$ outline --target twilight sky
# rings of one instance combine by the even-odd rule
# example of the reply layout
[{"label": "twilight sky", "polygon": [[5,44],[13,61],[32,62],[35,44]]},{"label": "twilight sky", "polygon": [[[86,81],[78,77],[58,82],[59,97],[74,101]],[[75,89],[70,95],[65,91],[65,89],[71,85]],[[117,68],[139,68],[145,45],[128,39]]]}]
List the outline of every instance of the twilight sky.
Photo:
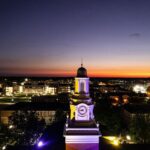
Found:
[{"label": "twilight sky", "polygon": [[75,76],[77,68],[80,66],[81,58],[82,57],[84,61],[84,65],[88,70],[89,76],[110,77],[150,77],[150,0],[1,0],[0,3],[0,75],[19,75],[64,76]]}]

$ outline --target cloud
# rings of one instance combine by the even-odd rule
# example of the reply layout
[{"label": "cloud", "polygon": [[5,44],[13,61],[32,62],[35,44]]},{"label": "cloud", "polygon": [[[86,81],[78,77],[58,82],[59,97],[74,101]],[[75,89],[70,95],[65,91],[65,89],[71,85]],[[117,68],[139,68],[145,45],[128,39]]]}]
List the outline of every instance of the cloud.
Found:
[{"label": "cloud", "polygon": [[128,36],[132,38],[137,38],[141,37],[141,33],[133,33]]}]

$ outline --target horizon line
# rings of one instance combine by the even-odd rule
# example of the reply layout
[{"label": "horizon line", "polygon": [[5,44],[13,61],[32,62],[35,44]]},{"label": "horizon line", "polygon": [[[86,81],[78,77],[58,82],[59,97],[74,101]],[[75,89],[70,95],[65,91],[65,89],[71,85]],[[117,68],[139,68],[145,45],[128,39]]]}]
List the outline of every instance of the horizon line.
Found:
[{"label": "horizon line", "polygon": [[[49,78],[47,77],[54,78],[75,78],[76,76],[70,75],[66,76],[68,75],[54,75],[56,76],[52,75],[45,75],[41,74],[43,75],[31,74],[26,74],[28,75],[24,74],[1,74],[0,77],[42,77]],[[150,77],[146,76],[87,76],[90,78],[142,78],[149,79]]]}]

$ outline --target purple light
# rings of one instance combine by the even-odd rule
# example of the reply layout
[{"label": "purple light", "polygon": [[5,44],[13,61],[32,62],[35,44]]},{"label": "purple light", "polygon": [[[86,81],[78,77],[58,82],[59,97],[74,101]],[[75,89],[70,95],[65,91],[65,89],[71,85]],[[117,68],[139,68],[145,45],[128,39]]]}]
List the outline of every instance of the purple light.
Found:
[{"label": "purple light", "polygon": [[41,141],[38,142],[38,147],[41,147],[45,144]]}]

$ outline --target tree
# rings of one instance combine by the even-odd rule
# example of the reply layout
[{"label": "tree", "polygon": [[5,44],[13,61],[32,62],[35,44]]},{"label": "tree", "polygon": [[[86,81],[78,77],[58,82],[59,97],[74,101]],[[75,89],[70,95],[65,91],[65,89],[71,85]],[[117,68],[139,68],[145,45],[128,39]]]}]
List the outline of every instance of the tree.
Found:
[{"label": "tree", "polygon": [[60,121],[64,119],[65,115],[64,111],[61,109],[57,109],[55,115],[55,121]]},{"label": "tree", "polygon": [[147,116],[147,117],[140,114],[139,114],[135,116],[132,120],[130,124],[130,127],[129,131],[132,137],[135,141],[135,142],[140,143],[150,143],[150,116]]},{"label": "tree", "polygon": [[0,147],[1,147],[7,143],[8,142],[8,138],[9,132],[7,126],[2,123],[0,123]]},{"label": "tree", "polygon": [[94,109],[95,117],[96,120],[99,121],[100,125],[102,125],[104,130],[103,132],[106,132],[106,134],[115,135],[119,135],[121,132],[123,128],[121,127],[123,126],[122,123],[121,113],[119,108],[114,108],[116,109],[109,107],[103,103],[103,104],[101,103],[97,103]]},{"label": "tree", "polygon": [[45,121],[44,119],[40,120],[39,121],[38,116],[36,112],[34,111],[17,111],[13,113],[11,117],[10,115],[9,122],[10,126],[12,126],[11,131],[11,136],[16,142],[16,144],[23,145],[31,145],[35,143],[36,141],[41,135],[45,128]]}]

